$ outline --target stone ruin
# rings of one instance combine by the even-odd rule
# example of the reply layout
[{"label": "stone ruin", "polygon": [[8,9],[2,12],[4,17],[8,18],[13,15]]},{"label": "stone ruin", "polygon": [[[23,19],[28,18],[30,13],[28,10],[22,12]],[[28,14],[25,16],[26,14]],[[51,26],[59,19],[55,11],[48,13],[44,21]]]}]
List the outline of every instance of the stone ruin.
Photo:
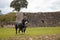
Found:
[{"label": "stone ruin", "polygon": [[37,27],[35,26],[40,27],[53,27],[60,26],[60,12],[40,12],[36,13],[24,12],[20,12],[22,13],[18,13],[16,18],[18,22],[24,17],[22,16],[27,16],[27,17],[29,21],[29,27]]}]

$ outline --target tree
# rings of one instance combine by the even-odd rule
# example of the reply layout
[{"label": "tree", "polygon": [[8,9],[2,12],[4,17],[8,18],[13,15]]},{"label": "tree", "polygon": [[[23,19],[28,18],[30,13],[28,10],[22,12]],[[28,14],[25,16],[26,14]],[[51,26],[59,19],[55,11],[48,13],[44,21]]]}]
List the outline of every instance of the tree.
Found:
[{"label": "tree", "polygon": [[19,12],[21,9],[22,8],[27,8],[28,3],[27,0],[13,0],[10,5],[10,7],[15,8],[13,9]]}]

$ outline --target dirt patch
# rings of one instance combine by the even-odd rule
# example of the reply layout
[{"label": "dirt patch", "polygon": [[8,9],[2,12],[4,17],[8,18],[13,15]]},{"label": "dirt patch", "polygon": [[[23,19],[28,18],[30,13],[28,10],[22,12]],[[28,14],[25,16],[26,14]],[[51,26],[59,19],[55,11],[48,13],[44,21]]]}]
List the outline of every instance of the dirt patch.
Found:
[{"label": "dirt patch", "polygon": [[5,40],[60,40],[60,34],[55,34],[57,35],[53,34],[55,35],[42,35],[38,36],[40,35],[36,36],[17,36],[9,37]]}]

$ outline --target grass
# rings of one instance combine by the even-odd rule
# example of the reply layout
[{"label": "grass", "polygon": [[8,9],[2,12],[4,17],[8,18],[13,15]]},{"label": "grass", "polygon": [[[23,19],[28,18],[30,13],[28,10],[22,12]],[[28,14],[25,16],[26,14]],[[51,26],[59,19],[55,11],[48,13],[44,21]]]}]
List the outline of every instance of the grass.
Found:
[{"label": "grass", "polygon": [[[60,34],[60,27],[34,27],[30,28],[27,28],[26,33],[23,35],[28,36],[32,36],[41,35],[54,34]],[[12,36],[23,36],[21,35],[22,33],[16,35],[15,30],[14,28],[0,28],[0,38],[6,38]]]}]

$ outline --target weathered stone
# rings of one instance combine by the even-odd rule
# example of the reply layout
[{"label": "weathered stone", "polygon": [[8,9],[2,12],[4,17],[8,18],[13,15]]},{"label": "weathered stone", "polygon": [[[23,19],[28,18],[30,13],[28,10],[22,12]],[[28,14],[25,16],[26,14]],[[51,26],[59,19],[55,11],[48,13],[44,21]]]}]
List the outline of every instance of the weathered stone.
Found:
[{"label": "weathered stone", "polygon": [[[60,12],[47,12],[43,13],[43,12],[34,13],[24,12],[20,12],[23,13],[26,17],[27,15],[28,20],[29,18],[29,24],[30,22],[29,26],[36,26],[34,27],[38,26],[42,26],[46,27],[50,26],[54,27],[52,26],[56,27],[54,26],[60,26]],[[17,20],[20,21],[20,14],[18,14]]]}]

